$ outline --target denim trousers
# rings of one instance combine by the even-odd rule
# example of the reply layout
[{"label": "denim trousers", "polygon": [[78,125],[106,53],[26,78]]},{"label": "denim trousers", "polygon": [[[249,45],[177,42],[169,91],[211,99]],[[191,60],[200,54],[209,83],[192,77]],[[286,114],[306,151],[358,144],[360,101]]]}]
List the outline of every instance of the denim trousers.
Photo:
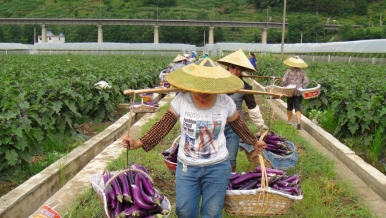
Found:
[{"label": "denim trousers", "polygon": [[240,140],[239,136],[235,133],[229,124],[226,124],[224,133],[226,138],[226,146],[228,150],[229,156],[229,161],[231,165],[231,166],[235,166],[238,153],[239,146]]},{"label": "denim trousers", "polygon": [[[228,160],[226,160],[217,164],[206,166],[187,166],[178,161],[176,172],[176,213],[178,218],[198,218],[200,213],[201,218],[221,218],[225,195],[231,174],[231,167]],[[200,205],[200,200],[201,202],[201,208]]]}]

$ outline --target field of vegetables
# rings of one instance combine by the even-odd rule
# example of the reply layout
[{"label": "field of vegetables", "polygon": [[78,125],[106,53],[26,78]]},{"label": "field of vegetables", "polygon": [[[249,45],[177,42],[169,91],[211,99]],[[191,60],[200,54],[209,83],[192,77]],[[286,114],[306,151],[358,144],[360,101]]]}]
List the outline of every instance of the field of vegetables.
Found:
[{"label": "field of vegetables", "polygon": [[[114,120],[113,112],[119,104],[129,102],[129,98],[123,95],[123,89],[140,89],[157,85],[159,72],[166,67],[173,57],[109,56],[18,56],[2,56],[0,62],[0,97],[0,179],[13,181],[17,183],[23,181],[30,176],[26,172],[34,155],[42,155],[47,150],[56,149],[47,147],[57,146],[58,142],[64,146],[74,140],[77,125],[81,124],[89,120],[97,123],[106,120]],[[94,84],[102,80],[108,82],[111,88],[103,89],[96,89]]]},{"label": "field of vegetables", "polygon": [[[129,88],[138,89],[156,86],[159,71],[165,68],[174,57],[132,56],[3,56],[0,61],[1,90],[0,91],[0,179],[20,182],[30,175],[25,173],[31,162],[32,156],[41,154],[58,142],[65,145],[69,143],[74,138],[76,126],[90,119],[96,122],[114,119],[113,112],[119,103],[128,102],[129,98],[123,95],[122,91]],[[319,98],[304,101],[305,114],[317,118],[320,125],[348,146],[361,153],[363,158],[370,162],[385,174],[386,158],[385,144],[386,138],[384,131],[386,124],[386,88],[383,84],[386,79],[382,65],[360,64],[310,63],[306,71],[310,79],[316,81],[322,85],[322,93]],[[282,77],[287,67],[274,57],[264,56],[259,58],[259,75]],[[113,88],[99,90],[95,88],[94,84],[102,80],[107,81]]]}]

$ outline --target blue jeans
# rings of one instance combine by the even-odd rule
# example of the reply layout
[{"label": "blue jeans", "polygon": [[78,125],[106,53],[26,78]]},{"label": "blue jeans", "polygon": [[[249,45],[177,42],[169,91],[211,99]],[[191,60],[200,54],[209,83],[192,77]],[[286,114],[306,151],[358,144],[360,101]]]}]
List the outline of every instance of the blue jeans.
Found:
[{"label": "blue jeans", "polygon": [[239,146],[240,140],[239,136],[235,133],[229,124],[226,124],[224,133],[226,137],[226,146],[228,150],[229,155],[229,159],[231,166],[236,166],[236,161],[238,153]]},{"label": "blue jeans", "polygon": [[[221,218],[225,195],[231,174],[231,167],[228,160],[222,162],[217,164],[206,166],[186,166],[186,172],[183,171],[183,164],[178,160],[176,172],[176,214],[178,218],[197,218],[200,213],[201,218]],[[201,201],[201,209],[200,206],[200,199]]]}]

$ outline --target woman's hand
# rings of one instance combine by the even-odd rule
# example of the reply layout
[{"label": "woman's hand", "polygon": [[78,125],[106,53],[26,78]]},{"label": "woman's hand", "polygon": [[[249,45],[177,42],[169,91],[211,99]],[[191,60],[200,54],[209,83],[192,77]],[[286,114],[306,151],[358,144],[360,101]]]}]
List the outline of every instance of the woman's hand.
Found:
[{"label": "woman's hand", "polygon": [[135,140],[131,137],[127,135],[122,138],[122,146],[125,148],[127,148],[131,150],[134,150],[139,148],[142,147],[142,142],[139,140]]},{"label": "woman's hand", "polygon": [[263,149],[266,148],[266,143],[263,141],[257,141],[254,145],[254,151],[257,151],[258,153],[262,153]]}]

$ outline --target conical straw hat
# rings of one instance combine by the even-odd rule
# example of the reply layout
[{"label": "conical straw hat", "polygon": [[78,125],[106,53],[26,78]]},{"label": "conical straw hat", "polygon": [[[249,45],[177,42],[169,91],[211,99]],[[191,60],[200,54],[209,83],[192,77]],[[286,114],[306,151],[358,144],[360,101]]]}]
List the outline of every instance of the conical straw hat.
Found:
[{"label": "conical straw hat", "polygon": [[247,71],[253,72],[256,71],[252,64],[251,64],[249,60],[241,49],[238,50],[218,60],[219,63],[226,65],[232,64],[235,65],[242,67]]},{"label": "conical straw hat", "polygon": [[235,92],[242,88],[243,84],[242,80],[241,80],[209,58],[206,58],[197,63],[192,63],[168,74],[165,79],[172,85],[178,88],[189,91],[193,92],[209,94],[213,94],[230,93]]},{"label": "conical straw hat", "polygon": [[182,55],[178,54],[173,61],[174,62],[179,62],[187,59]]},{"label": "conical straw hat", "polygon": [[287,59],[283,61],[284,64],[291,67],[300,68],[307,68],[308,66],[302,59],[297,56],[293,57]]}]

